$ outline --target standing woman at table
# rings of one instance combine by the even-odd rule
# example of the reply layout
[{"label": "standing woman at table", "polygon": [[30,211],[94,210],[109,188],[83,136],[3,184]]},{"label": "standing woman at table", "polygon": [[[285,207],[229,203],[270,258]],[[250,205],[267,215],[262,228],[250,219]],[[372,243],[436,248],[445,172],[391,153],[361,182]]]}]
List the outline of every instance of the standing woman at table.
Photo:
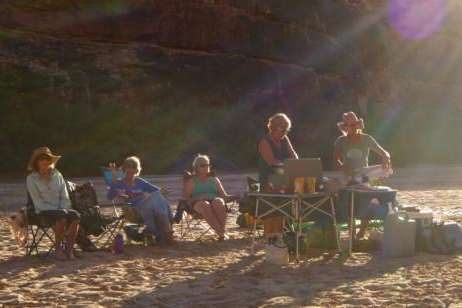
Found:
[{"label": "standing woman at table", "polygon": [[[294,149],[288,135],[291,128],[291,121],[287,115],[283,113],[277,113],[269,118],[267,126],[268,132],[260,141],[258,147],[259,158],[258,169],[259,181],[263,191],[270,192],[271,188],[269,184],[269,176],[274,173],[274,167],[282,164],[285,159],[291,158],[298,159],[298,155]],[[263,219],[264,225],[264,234],[269,237],[273,234],[282,234],[283,228],[283,217],[279,216],[271,216]]]},{"label": "standing woman at table", "polygon": [[258,169],[259,181],[264,191],[268,191],[268,181],[269,177],[274,171],[274,167],[282,164],[285,159],[292,158],[298,159],[298,155],[294,149],[287,134],[288,134],[291,128],[291,121],[287,115],[283,113],[277,113],[269,118],[267,126],[268,132],[260,141],[258,147],[259,158]]},{"label": "standing woman at table", "polygon": [[[391,169],[391,163],[390,154],[380,146],[374,138],[367,134],[363,133],[364,125],[363,119],[357,117],[357,115],[352,111],[344,113],[342,117],[342,122],[337,123],[338,128],[343,134],[337,138],[334,144],[334,162],[337,168],[349,176],[354,176],[357,171],[363,167],[367,167],[368,165],[369,154],[371,150],[380,156],[382,160],[382,165],[385,170]],[[356,238],[362,238],[369,222],[367,218],[362,220],[360,229]],[[367,213],[372,215],[374,213]]]}]

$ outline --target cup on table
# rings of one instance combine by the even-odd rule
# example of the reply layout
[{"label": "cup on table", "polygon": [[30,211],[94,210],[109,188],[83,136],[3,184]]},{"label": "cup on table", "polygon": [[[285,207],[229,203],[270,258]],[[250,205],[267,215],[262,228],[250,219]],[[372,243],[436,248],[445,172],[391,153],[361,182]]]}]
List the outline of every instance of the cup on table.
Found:
[{"label": "cup on table", "polygon": [[294,192],[297,193],[304,193],[304,191],[305,179],[302,177],[298,177],[294,179]]},{"label": "cup on table", "polygon": [[305,180],[306,188],[306,192],[309,193],[314,193],[316,190],[316,178],[314,177],[307,177]]}]

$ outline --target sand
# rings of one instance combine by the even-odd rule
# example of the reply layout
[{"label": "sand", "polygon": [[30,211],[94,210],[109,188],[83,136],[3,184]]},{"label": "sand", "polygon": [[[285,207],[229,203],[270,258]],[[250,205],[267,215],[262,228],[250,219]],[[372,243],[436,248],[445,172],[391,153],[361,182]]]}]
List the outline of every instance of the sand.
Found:
[{"label": "sand", "polygon": [[[384,258],[379,252],[369,253],[355,253],[349,258],[341,257],[333,252],[313,251],[299,262],[282,267],[266,264],[262,249],[252,256],[249,252],[250,237],[247,231],[238,228],[234,222],[238,213],[234,210],[229,216],[228,221],[230,240],[218,243],[212,236],[201,242],[196,242],[189,238],[172,247],[145,247],[141,245],[125,245],[124,254],[118,255],[107,252],[83,253],[83,259],[74,261],[57,261],[35,257],[23,257],[23,251],[17,248],[2,218],[0,225],[0,307],[42,307],[46,306],[95,307],[253,307],[335,306],[339,305],[364,306],[420,307],[455,306],[462,301],[462,255],[435,255],[420,253],[413,257],[401,258]],[[399,202],[431,208],[439,218],[462,220],[462,191],[458,187],[462,168],[421,168],[400,170],[387,184],[400,189]],[[11,211],[24,203],[24,184],[7,182],[1,184],[0,208],[4,212]],[[173,202],[179,195],[181,182],[179,177],[148,177],[171,190],[170,198]],[[225,185],[232,193],[242,192],[245,187],[244,175],[227,175],[222,178]],[[104,200],[104,186],[99,179],[92,179],[96,184],[100,199]],[[81,182],[89,179],[75,179]]]}]

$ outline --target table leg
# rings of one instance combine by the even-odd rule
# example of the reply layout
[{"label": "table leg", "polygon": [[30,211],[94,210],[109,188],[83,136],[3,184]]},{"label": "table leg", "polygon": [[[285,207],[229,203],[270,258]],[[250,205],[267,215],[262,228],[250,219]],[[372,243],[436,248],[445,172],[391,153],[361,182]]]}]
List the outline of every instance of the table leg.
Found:
[{"label": "table leg", "polygon": [[331,207],[331,211],[333,220],[333,225],[336,239],[338,252],[340,253],[341,251],[339,237],[339,233],[337,229],[337,225],[335,208],[332,195],[329,198]]},{"label": "table leg", "polygon": [[259,202],[259,198],[256,198],[256,204],[254,220],[252,231],[252,239],[251,250],[251,254],[254,255],[255,253],[256,232],[257,227],[258,213]]},{"label": "table leg", "polygon": [[299,259],[299,240],[301,233],[301,226],[302,218],[300,214],[301,206],[301,199],[296,199],[295,203],[296,211],[295,221],[297,221],[298,225],[298,226],[296,234],[296,260],[298,263]]},{"label": "table leg", "polygon": [[354,191],[351,191],[350,208],[350,226],[349,237],[350,235],[349,242],[349,256],[353,255],[352,254],[352,252],[353,240],[354,234],[353,234],[355,226],[354,211]]}]

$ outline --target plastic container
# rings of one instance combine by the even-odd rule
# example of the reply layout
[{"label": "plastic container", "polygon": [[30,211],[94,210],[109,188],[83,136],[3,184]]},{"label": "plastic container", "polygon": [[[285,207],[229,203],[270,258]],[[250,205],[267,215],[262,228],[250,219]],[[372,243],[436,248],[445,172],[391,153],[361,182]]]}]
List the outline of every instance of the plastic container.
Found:
[{"label": "plastic container", "polygon": [[287,265],[289,262],[289,256],[288,247],[284,244],[274,243],[270,243],[266,245],[265,250],[265,260],[270,263],[276,265]]},{"label": "plastic container", "polygon": [[122,234],[120,233],[119,233],[115,236],[114,241],[113,250],[115,254],[122,254],[124,251],[124,239]]},{"label": "plastic container", "polygon": [[408,218],[406,213],[402,212],[394,212],[389,204],[389,212],[384,222],[384,232],[382,246],[384,255],[390,257],[400,257],[411,256],[415,254],[416,225],[415,221]]}]

